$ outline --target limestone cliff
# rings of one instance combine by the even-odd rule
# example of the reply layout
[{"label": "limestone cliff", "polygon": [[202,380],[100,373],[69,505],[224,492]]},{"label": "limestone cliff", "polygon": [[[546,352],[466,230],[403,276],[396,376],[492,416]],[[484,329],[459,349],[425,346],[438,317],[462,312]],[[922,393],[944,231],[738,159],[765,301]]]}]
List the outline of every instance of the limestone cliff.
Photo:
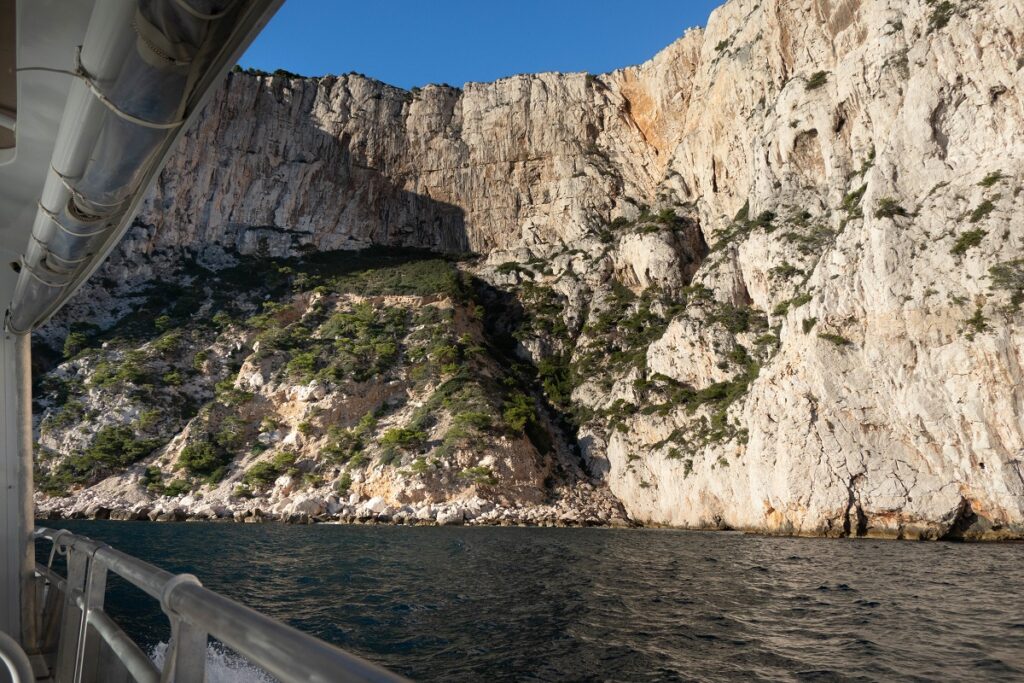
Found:
[{"label": "limestone cliff", "polygon": [[[317,78],[234,73],[164,172],[129,236],[96,281],[40,337],[56,345],[74,321],[92,319],[109,329],[136,305],[139,287],[158,278],[186,282],[175,264],[185,256],[212,270],[233,266],[240,255],[268,259],[385,245],[480,254],[463,269],[479,282],[480,329],[514,342],[510,352],[537,369],[533,395],[568,468],[575,452],[595,487],[610,490],[635,522],[814,534],[989,538],[1024,535],[1024,318],[1024,4],[1018,0],[733,0],[646,64],[603,75],[543,74],[406,92],[357,75]],[[571,488],[587,479],[573,475],[558,480]],[[527,462],[544,462],[522,441]]]}]

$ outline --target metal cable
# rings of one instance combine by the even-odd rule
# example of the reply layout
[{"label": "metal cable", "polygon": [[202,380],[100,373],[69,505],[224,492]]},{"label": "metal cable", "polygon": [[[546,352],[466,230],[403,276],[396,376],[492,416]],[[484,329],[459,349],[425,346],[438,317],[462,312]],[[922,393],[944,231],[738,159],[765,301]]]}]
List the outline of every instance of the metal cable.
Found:
[{"label": "metal cable", "polygon": [[159,130],[172,130],[184,125],[185,119],[183,118],[168,123],[155,122],[140,118],[121,109],[102,92],[80,62],[81,46],[78,47],[75,60],[75,70],[70,70],[45,67],[21,67],[15,70],[19,72],[26,72],[35,71],[64,74],[77,78],[85,83],[93,95],[113,113],[119,117],[131,123],[144,127]]},{"label": "metal cable", "polygon": [[87,254],[81,258],[77,259],[68,259],[61,256],[52,251],[46,244],[33,234],[30,238],[44,253],[44,257],[50,257],[69,265],[75,265],[86,261],[91,258],[91,254]]},{"label": "metal cable", "polygon": [[108,224],[97,231],[85,233],[78,233],[71,230],[62,224],[59,218],[54,212],[43,206],[41,202],[36,202],[39,208],[57,227],[70,236],[77,238],[84,238],[96,236],[106,232],[112,227]]},{"label": "metal cable", "polygon": [[68,282],[60,283],[56,283],[48,281],[37,274],[34,269],[22,260],[22,271],[28,273],[33,278],[45,286],[57,289],[66,287],[69,283]]},{"label": "metal cable", "polygon": [[122,206],[126,200],[122,200],[114,204],[107,204],[90,199],[86,197],[73,186],[66,175],[59,171],[51,164],[51,169],[61,182],[67,191],[77,200],[83,204],[101,207],[113,208]]}]

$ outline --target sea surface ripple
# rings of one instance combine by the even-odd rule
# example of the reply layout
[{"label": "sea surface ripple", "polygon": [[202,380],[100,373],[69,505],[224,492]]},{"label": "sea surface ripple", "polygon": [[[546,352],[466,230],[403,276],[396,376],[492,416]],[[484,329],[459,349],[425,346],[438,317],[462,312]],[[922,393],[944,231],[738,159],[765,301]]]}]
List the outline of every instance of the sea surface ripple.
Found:
[{"label": "sea surface ripple", "polygon": [[[83,521],[56,523],[173,571],[196,573],[206,586],[419,681],[1024,681],[1024,546],[773,538],[734,534],[651,530],[298,526],[194,523],[170,524]],[[107,606],[117,620],[152,646],[168,638],[167,623],[152,600],[115,580]]]}]

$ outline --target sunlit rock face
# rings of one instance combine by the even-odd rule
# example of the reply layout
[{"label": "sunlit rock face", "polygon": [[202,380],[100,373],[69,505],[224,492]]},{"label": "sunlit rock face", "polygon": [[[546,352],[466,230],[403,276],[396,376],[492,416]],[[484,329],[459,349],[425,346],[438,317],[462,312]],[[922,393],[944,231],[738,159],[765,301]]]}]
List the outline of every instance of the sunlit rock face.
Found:
[{"label": "sunlit rock face", "polygon": [[[107,266],[106,277],[133,285],[163,276],[183,251],[215,267],[237,253],[273,257],[378,244],[480,254],[468,271],[517,303],[500,311],[508,328],[515,308],[532,324],[516,333],[518,356],[548,372],[535,389],[553,418],[573,417],[564,437],[598,487],[608,487],[635,522],[807,534],[998,538],[1024,534],[1024,318],[1024,4],[1018,0],[936,3],[920,0],[733,0],[714,12],[705,30],[694,30],[644,64],[600,76],[544,74],[408,92],[356,75],[310,79],[233,74],[161,176],[133,231]],[[68,321],[104,313],[110,325],[127,304],[94,286],[43,336],[59,339]]]}]

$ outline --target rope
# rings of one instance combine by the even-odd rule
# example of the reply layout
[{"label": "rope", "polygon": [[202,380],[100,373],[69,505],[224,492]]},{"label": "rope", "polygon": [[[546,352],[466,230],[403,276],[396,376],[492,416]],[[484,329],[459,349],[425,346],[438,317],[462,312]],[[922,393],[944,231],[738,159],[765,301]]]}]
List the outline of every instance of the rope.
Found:
[{"label": "rope", "polygon": [[67,259],[50,250],[48,246],[33,234],[31,238],[43,251],[47,258],[51,257],[65,264],[74,265],[88,261],[91,257],[91,253],[79,259]]},{"label": "rope", "polygon": [[92,94],[113,113],[124,120],[143,127],[158,130],[170,130],[178,128],[184,124],[185,120],[181,119],[165,123],[150,121],[136,116],[122,110],[101,91],[92,78],[84,69],[81,63],[81,46],[79,46],[75,58],[75,69],[71,70],[42,67],[22,67],[15,70],[19,72],[35,71],[64,74],[77,78],[84,82]]},{"label": "rope", "polygon": [[[82,204],[95,206],[112,208],[119,207],[126,201],[122,200],[114,204],[108,204],[95,201],[86,197],[69,183],[68,176],[57,170],[51,163],[51,169],[58,178],[67,191]],[[134,194],[134,190],[133,192],[129,194]]]},{"label": "rope", "polygon": [[91,237],[103,234],[109,230],[109,224],[98,230],[93,232],[83,233],[78,233],[69,229],[61,223],[58,216],[47,208],[43,206],[41,202],[37,202],[39,209],[60,229],[71,237],[80,238],[84,238]]},{"label": "rope", "polygon": [[137,12],[131,23],[131,27],[136,33],[138,37],[152,53],[161,59],[174,66],[187,66],[191,64],[192,59],[180,59],[168,53],[159,43],[160,39],[167,41],[167,48],[178,44],[171,43],[169,38]]},{"label": "rope", "polygon": [[205,14],[200,12],[194,8],[185,0],[175,0],[176,3],[186,12],[192,16],[201,20],[212,21],[221,18],[227,14],[229,10],[229,7],[217,13]]},{"label": "rope", "polygon": [[28,273],[33,278],[45,286],[52,288],[57,288],[57,289],[66,287],[69,283],[68,282],[60,283],[55,283],[48,281],[37,274],[34,269],[22,260],[22,271]]}]

